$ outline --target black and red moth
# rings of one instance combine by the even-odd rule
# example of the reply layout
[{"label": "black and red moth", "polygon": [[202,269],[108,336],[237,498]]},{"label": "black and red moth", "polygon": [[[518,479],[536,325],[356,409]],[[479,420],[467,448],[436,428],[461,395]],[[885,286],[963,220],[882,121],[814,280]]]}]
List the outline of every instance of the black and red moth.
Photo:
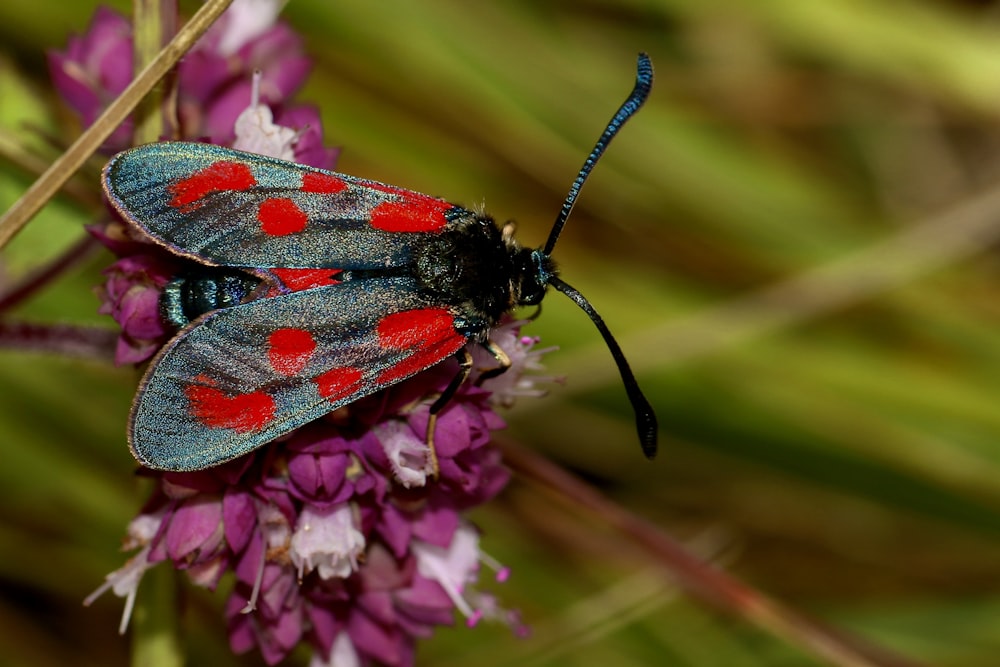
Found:
[{"label": "black and red moth", "polygon": [[180,471],[203,469],[239,457],[325,414],[455,356],[461,370],[430,410],[435,416],[470,373],[471,359],[466,344],[483,344],[497,359],[496,375],[510,363],[487,336],[504,314],[518,306],[539,304],[549,285],[564,293],[585,310],[605,338],[619,368],[635,412],[641,445],[650,458],[656,451],[656,420],[615,340],[588,301],[558,277],[550,255],[585,180],[612,138],[648,97],[653,77],[650,58],[640,53],[635,88],[607,126],[573,184],[543,249],[522,249],[512,237],[513,225],[498,227],[493,219],[437,198],[385,184],[203,143],[162,142],[136,147],[113,156],[102,173],[106,195],[125,220],[161,246],[204,267],[201,276],[172,282],[164,294],[164,311],[182,329],[151,362],[135,398],[129,423],[129,443],[136,460],[151,468]]}]

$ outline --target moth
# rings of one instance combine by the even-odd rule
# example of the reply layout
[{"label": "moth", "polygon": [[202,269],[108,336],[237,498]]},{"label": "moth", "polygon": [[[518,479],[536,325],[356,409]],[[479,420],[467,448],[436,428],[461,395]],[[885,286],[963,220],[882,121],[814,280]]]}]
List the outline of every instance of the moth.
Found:
[{"label": "moth", "polygon": [[135,397],[127,433],[134,458],[149,468],[177,471],[199,470],[237,458],[323,415],[455,356],[460,371],[432,405],[428,436],[432,440],[434,419],[472,371],[468,344],[484,345],[498,362],[488,375],[501,374],[511,362],[489,339],[489,332],[511,309],[539,304],[549,286],[567,295],[589,315],[609,346],[634,409],[640,442],[648,458],[656,453],[657,422],[615,339],[588,300],[559,277],[551,253],[586,179],[614,136],[649,96],[653,75],[650,58],[640,53],[634,89],[606,127],[572,185],[544,247],[523,249],[513,237],[513,227],[441,199],[390,185],[205,143],[165,142],[143,145],[117,154],[106,165],[101,179],[108,200],[129,224],[172,254],[194,261],[200,271],[169,283],[162,300],[163,312],[179,330],[149,364]]}]

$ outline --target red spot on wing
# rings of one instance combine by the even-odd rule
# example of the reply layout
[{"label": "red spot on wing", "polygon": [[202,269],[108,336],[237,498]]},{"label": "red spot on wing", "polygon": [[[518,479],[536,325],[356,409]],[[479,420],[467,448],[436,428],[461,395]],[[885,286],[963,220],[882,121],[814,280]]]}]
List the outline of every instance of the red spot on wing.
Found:
[{"label": "red spot on wing", "polygon": [[273,268],[268,270],[279,278],[284,286],[293,292],[301,291],[314,288],[335,285],[340,283],[334,278],[343,270],[339,269],[304,269],[282,268]]},{"label": "red spot on wing", "polygon": [[272,236],[282,236],[302,231],[308,223],[308,216],[295,202],[287,198],[270,198],[261,202],[258,208],[257,217],[263,232]]},{"label": "red spot on wing", "polygon": [[448,222],[444,213],[454,206],[446,202],[428,197],[410,194],[404,201],[384,202],[376,206],[372,211],[370,217],[370,223],[372,227],[389,232],[429,232],[438,230],[444,227]]},{"label": "red spot on wing", "polygon": [[378,376],[377,381],[382,384],[390,384],[430,367],[443,360],[463,347],[466,342],[465,337],[454,329],[454,316],[445,309],[428,308],[392,314],[382,319],[376,329],[380,347],[413,352],[400,362],[384,371]]},{"label": "red spot on wing", "polygon": [[167,188],[171,198],[169,205],[187,213],[199,207],[203,198],[212,193],[223,191],[244,191],[257,184],[249,166],[241,162],[229,161],[217,161],[185,178],[174,183]]},{"label": "red spot on wing", "polygon": [[395,313],[384,317],[378,324],[376,328],[380,346],[395,349],[408,349],[419,346],[426,341],[436,341],[443,338],[454,338],[464,344],[465,338],[454,329],[455,317],[445,308],[426,308]]},{"label": "red spot on wing", "polygon": [[347,188],[347,183],[340,178],[328,174],[313,172],[307,172],[303,175],[301,188],[302,192],[329,194],[340,192]]},{"label": "red spot on wing", "polygon": [[[213,387],[200,384],[192,384],[185,389],[185,394],[189,402],[189,411],[192,416],[205,426],[212,428],[229,428],[241,433],[259,431],[273,420],[276,409],[274,400],[262,391],[231,395]],[[200,377],[196,380],[204,382],[206,378]]]},{"label": "red spot on wing", "polygon": [[336,401],[351,395],[359,389],[363,374],[360,369],[351,367],[334,368],[319,375],[313,379],[319,394],[331,402]]},{"label": "red spot on wing", "polygon": [[268,339],[269,348],[268,352],[271,365],[276,372],[289,377],[300,373],[305,367],[311,358],[316,348],[316,342],[312,335],[305,330],[293,328],[282,328],[271,333]]}]

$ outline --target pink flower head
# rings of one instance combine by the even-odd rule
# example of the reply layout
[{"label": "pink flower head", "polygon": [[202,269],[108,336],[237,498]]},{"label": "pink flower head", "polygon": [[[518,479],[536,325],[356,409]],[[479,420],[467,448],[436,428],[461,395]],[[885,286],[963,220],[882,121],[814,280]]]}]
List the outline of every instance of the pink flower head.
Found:
[{"label": "pink flower head", "polygon": [[285,24],[275,22],[278,4],[272,0],[237,0],[180,63],[178,76],[179,94],[179,112],[183,136],[206,137],[213,143],[230,144],[235,138],[234,128],[237,118],[249,105],[258,103],[252,97],[254,72],[259,72],[261,79],[259,102],[265,104],[280,104],[293,95],[303,83],[312,65],[304,52],[301,38]]},{"label": "pink flower head", "polygon": [[124,257],[105,269],[106,283],[97,291],[102,302],[99,312],[111,316],[121,327],[116,353],[116,362],[120,364],[137,363],[149,358],[166,340],[167,331],[160,317],[159,299],[163,288],[176,269],[155,254],[132,254]]},{"label": "pink flower head", "polygon": [[[318,114],[309,107],[284,107],[285,101],[301,87],[312,65],[304,51],[301,38],[286,24],[276,21],[282,3],[277,0],[236,0],[178,65],[178,112],[181,138],[208,139],[213,143],[231,144],[235,137],[235,121],[251,102],[253,72],[261,75],[260,103],[277,106],[277,120],[308,135],[297,158],[307,164],[327,168],[332,167],[336,152],[323,149],[319,140],[322,130]],[[88,126],[126,88],[133,76],[133,46],[131,25],[126,18],[111,9],[99,7],[85,35],[71,38],[65,51],[49,51],[48,56],[50,75],[58,93]],[[130,119],[116,130],[103,148],[111,153],[127,147],[131,129]]]},{"label": "pink flower head", "polygon": [[[239,653],[257,648],[269,665],[280,661],[301,642],[308,642],[316,653],[314,664],[329,664],[336,656],[353,655],[362,664],[411,665],[419,639],[429,636],[438,625],[452,625],[456,609],[471,627],[484,619],[499,620],[523,635],[524,630],[516,614],[502,609],[494,597],[478,588],[480,563],[499,569],[498,582],[509,573],[480,551],[478,534],[463,512],[495,496],[509,478],[498,451],[487,442],[487,431],[503,425],[490,408],[489,393],[474,387],[463,388],[442,415],[435,433],[442,469],[436,480],[426,467],[426,447],[411,422],[426,423],[426,409],[447,383],[448,374],[435,367],[402,383],[385,395],[363,399],[335,418],[321,419],[291,433],[287,438],[223,466],[193,473],[146,473],[160,478],[160,488],[143,513],[157,517],[155,528],[135,544],[144,550],[104,586],[132,599],[142,573],[156,562],[166,561],[187,572],[194,583],[213,589],[227,570],[235,573],[236,584],[226,607],[231,647]],[[405,409],[387,410],[393,393],[418,398]],[[505,335],[506,325],[497,338],[530,347],[532,339]],[[514,347],[507,351],[512,360],[524,358],[525,351]]]},{"label": "pink flower head", "polygon": [[[313,665],[412,665],[418,641],[442,625],[453,625],[456,609],[472,626],[484,617],[503,621],[520,633],[520,622],[478,586],[479,564],[494,562],[479,549],[479,535],[463,514],[497,495],[510,478],[497,449],[490,444],[490,431],[504,427],[493,406],[537,392],[521,372],[538,363],[533,340],[521,337],[515,322],[492,333],[514,363],[504,379],[463,386],[437,418],[434,434],[437,467],[428,445],[429,408],[458,371],[450,360],[293,431],[245,457],[211,469],[186,473],[142,472],[158,482],[156,492],[130,527],[129,546],[139,551],[87,601],[109,589],[126,599],[125,625],[143,572],[161,562],[185,571],[193,583],[213,590],[229,574],[234,584],[225,609],[230,645],[238,653],[257,649],[268,664],[276,664],[304,642],[313,649]],[[237,0],[220,22],[210,30],[178,68],[182,133],[188,138],[203,138],[321,167],[331,167],[336,153],[323,147],[319,114],[311,107],[287,105],[287,97],[300,86],[309,69],[300,38],[276,20],[276,0]],[[118,361],[135,364],[152,356],[174,332],[159,319],[160,294],[186,261],[135,235],[119,221],[113,221],[91,232],[119,258],[106,272],[101,311],[112,316],[121,327]],[[87,35],[73,44],[65,57],[53,59],[64,76],[71,62],[86,62],[96,76],[74,107],[100,110],[121,81],[98,77],[112,73],[110,64],[97,55],[100,35],[121,23],[116,16],[102,9]],[[126,30],[117,39],[130,42]]]},{"label": "pink flower head", "polygon": [[[105,7],[98,7],[86,34],[72,37],[65,51],[49,51],[47,55],[50,75],[57,92],[79,114],[84,125],[90,125],[111,101],[125,89],[132,78],[133,65],[131,25],[123,16]],[[113,133],[105,147],[117,151],[126,146],[131,132],[131,122],[126,122]]]},{"label": "pink flower head", "polygon": [[286,108],[281,111],[277,123],[271,108],[262,102],[260,94],[263,75],[258,71],[253,74],[249,105],[242,110],[234,122],[234,139],[231,145],[237,149],[301,163],[316,167],[328,169],[333,167],[338,153],[337,149],[326,149],[322,143],[322,125],[317,111],[311,107],[302,106]]}]

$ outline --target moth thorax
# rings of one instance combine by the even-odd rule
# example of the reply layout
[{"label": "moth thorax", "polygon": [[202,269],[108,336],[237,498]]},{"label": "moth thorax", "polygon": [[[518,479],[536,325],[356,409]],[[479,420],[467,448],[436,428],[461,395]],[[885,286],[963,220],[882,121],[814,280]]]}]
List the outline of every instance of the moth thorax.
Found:
[{"label": "moth thorax", "polygon": [[464,312],[477,314],[490,327],[512,306],[511,289],[514,273],[511,252],[491,217],[469,214],[452,222],[447,229],[428,238],[426,242],[414,248],[414,262],[416,277],[422,289],[451,306]]}]

